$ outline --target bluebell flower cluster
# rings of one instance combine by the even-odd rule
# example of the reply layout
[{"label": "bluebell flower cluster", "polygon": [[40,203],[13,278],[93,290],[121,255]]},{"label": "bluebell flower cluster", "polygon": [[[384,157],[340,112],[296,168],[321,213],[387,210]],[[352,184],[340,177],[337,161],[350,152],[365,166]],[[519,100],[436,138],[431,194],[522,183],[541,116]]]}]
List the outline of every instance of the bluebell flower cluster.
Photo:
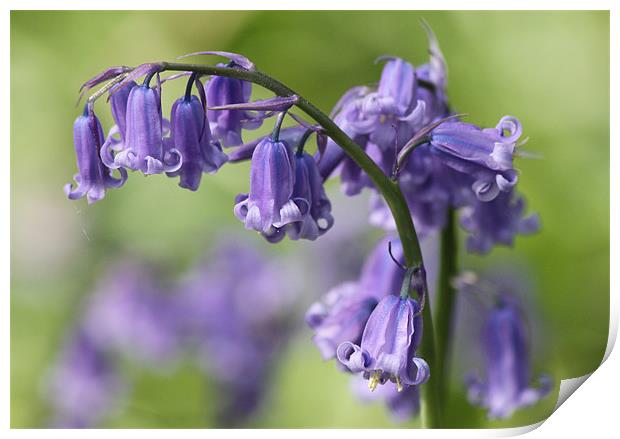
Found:
[{"label": "bluebell flower cluster", "polygon": [[[468,250],[485,254],[495,244],[512,245],[514,234],[534,232],[538,226],[536,215],[525,217],[523,199],[514,192],[518,174],[513,163],[522,133],[521,123],[512,116],[503,116],[494,128],[484,128],[459,120],[449,106],[446,92],[447,78],[446,63],[433,33],[429,28],[430,50],[430,63],[417,67],[400,58],[392,57],[379,58],[385,62],[378,85],[374,87],[354,87],[344,95],[333,110],[334,120],[379,166],[387,176],[395,176],[407,200],[418,235],[424,237],[445,228],[449,209],[459,209],[463,226],[470,235]],[[366,188],[374,188],[369,178],[330,138],[324,153],[317,155],[320,173],[325,179],[339,173],[343,190],[348,195],[356,195]],[[377,192],[372,191],[370,223],[388,230],[395,230],[395,223],[390,211]],[[397,168],[397,159],[413,138],[419,140],[401,168]],[[506,204],[511,204],[510,214],[504,214]],[[490,215],[494,219],[485,221]]]},{"label": "bluebell flower cluster", "polygon": [[162,281],[149,266],[129,259],[118,262],[100,278],[93,293],[89,295],[75,328],[69,336],[57,362],[49,373],[45,393],[52,410],[51,426],[66,428],[91,428],[102,424],[130,395],[130,381],[121,372],[119,361],[165,373],[172,371],[182,360],[193,358],[216,388],[218,397],[214,399],[216,422],[221,426],[240,426],[249,420],[260,407],[268,390],[274,366],[284,349],[290,335],[292,311],[298,301],[296,290],[276,262],[266,259],[264,255],[248,245],[229,243],[216,246],[208,257],[177,283],[162,288]]},{"label": "bluebell flower cluster", "polygon": [[[303,239],[314,240],[331,228],[334,221],[315,158],[304,151],[304,143],[317,129],[300,121],[298,126],[281,129],[283,115],[298,99],[296,95],[251,102],[251,83],[235,78],[214,75],[204,84],[195,72],[189,75],[185,94],[173,103],[169,120],[163,117],[161,98],[162,82],[186,76],[182,74],[160,80],[158,64],[145,64],[128,72],[121,68],[111,68],[87,82],[83,87],[88,89],[105,80],[118,79],[109,89],[111,113],[115,123],[104,140],[101,126],[90,103],[75,123],[74,136],[79,173],[75,177],[78,187],[65,186],[65,191],[70,200],[87,196],[90,203],[103,199],[106,188],[123,186],[127,178],[127,171],[139,171],[145,175],[165,174],[169,177],[179,177],[179,186],[192,191],[199,189],[203,173],[214,173],[230,159],[222,147],[236,147],[231,153],[232,162],[252,158],[249,193],[237,196],[233,213],[249,228],[258,231],[270,242],[278,242],[288,235],[293,240]],[[274,134],[246,144],[242,143],[242,131],[259,128],[266,117],[280,114]],[[217,66],[230,69],[252,69],[253,65],[240,55],[216,52],[232,59],[229,63]],[[112,170],[119,170],[120,178],[111,177]],[[145,76],[142,85],[134,81],[141,76]],[[158,79],[155,86],[149,86],[154,77]],[[198,95],[192,94],[194,87]]]}]

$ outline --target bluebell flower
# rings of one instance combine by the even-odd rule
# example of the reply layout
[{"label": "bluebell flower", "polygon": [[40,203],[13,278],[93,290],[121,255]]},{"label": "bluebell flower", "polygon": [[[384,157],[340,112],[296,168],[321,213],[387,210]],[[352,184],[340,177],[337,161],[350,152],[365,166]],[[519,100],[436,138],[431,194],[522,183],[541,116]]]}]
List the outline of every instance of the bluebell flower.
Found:
[{"label": "bluebell flower", "polygon": [[119,152],[125,149],[126,129],[126,122],[127,104],[130,92],[137,84],[131,80],[128,84],[122,87],[118,84],[113,87],[110,92],[110,106],[113,119],[115,123],[110,129],[101,150],[101,158],[105,165],[112,168],[119,168],[114,162],[114,155]]},{"label": "bluebell flower", "polygon": [[414,132],[421,127],[421,123],[425,114],[425,102],[416,100],[417,84],[415,70],[411,64],[400,58],[388,58],[385,65],[376,91],[365,96],[361,104],[362,122],[353,124],[359,133],[369,134],[369,141],[375,144],[382,150],[388,150],[395,154],[398,145],[402,145],[413,136]]},{"label": "bluebell flower", "polygon": [[265,138],[255,149],[252,158],[250,180],[250,190],[248,195],[241,195],[237,197],[234,210],[235,214],[245,225],[246,229],[253,229],[266,235],[273,234],[275,229],[280,229],[285,225],[293,222],[302,220],[302,215],[297,205],[292,198],[295,179],[295,161],[292,153],[286,143],[282,141],[275,141],[270,138]]},{"label": "bluebell flower", "polygon": [[163,291],[152,270],[146,266],[131,260],[124,260],[111,268],[99,281],[87,304],[87,308],[83,318],[83,328],[98,345],[110,352],[114,352],[146,365],[163,369],[170,367],[176,358],[180,348],[181,334],[180,330],[181,316],[172,296]]},{"label": "bluebell flower", "polygon": [[75,150],[77,161],[78,173],[73,176],[77,185],[76,189],[70,184],[65,185],[64,192],[69,199],[75,200],[86,196],[89,204],[101,200],[105,195],[106,189],[122,187],[128,177],[126,171],[121,169],[119,179],[113,177],[111,169],[105,166],[100,157],[101,148],[104,141],[103,129],[96,115],[86,108],[84,114],[78,117],[75,122],[73,128]]},{"label": "bluebell flower", "polygon": [[[337,286],[329,291],[322,300],[313,304],[306,313],[306,322],[314,333],[313,340],[320,352],[323,359],[327,360],[335,357],[338,346],[344,342],[351,342],[357,344],[361,341],[363,331],[372,312],[381,299],[390,294],[398,294],[403,278],[403,272],[391,259],[388,253],[388,238],[380,241],[365,262],[359,280],[352,282],[346,282]],[[402,258],[402,247],[396,239],[393,252],[397,258]]]},{"label": "bluebell flower", "polygon": [[471,174],[476,173],[475,168],[479,168],[482,173],[472,184],[472,188],[478,197],[484,201],[490,201],[501,191],[506,192],[513,188],[517,181],[517,177],[513,167],[513,157],[517,143],[522,132],[521,125],[517,119],[506,115],[500,121],[496,127],[483,129],[469,123],[448,121],[435,128],[430,134],[430,145],[442,153],[441,157],[446,157],[446,164],[461,172],[466,171]]},{"label": "bluebell flower", "polygon": [[114,364],[109,357],[109,353],[103,349],[79,327],[65,344],[58,361],[53,367],[46,385],[46,396],[50,403],[52,410],[52,426],[56,428],[91,428],[97,425],[113,408],[120,398],[123,392],[123,383]]},{"label": "bluebell flower", "polygon": [[522,407],[532,405],[548,394],[551,388],[550,379],[544,375],[540,377],[540,385],[537,389],[530,387],[530,360],[527,343],[526,329],[521,315],[514,298],[503,296],[494,308],[488,313],[482,336],[482,346],[484,354],[485,380],[480,380],[474,376],[468,377],[468,396],[471,402],[487,409],[489,417],[502,419],[510,417],[514,411]]},{"label": "bluebell flower", "polygon": [[183,97],[174,102],[171,112],[171,135],[170,140],[172,144],[180,153],[183,158],[182,164],[179,170],[168,174],[170,176],[180,176],[179,186],[194,191],[198,189],[203,173],[212,173],[218,170],[227,160],[227,156],[223,153],[219,144],[212,139],[211,133],[202,104],[196,96],[192,96],[188,99]]},{"label": "bluebell flower", "polygon": [[384,384],[388,381],[396,383],[397,390],[401,391],[408,386],[416,386],[425,382],[430,375],[429,366],[423,359],[415,356],[416,350],[420,343],[422,334],[422,321],[421,310],[417,302],[409,297],[405,298],[393,295],[388,295],[381,300],[370,316],[363,333],[360,345],[349,342],[342,343],[337,350],[337,357],[340,363],[353,373],[362,373],[364,378],[369,380],[369,387],[372,391],[380,384]]},{"label": "bluebell flower", "polygon": [[167,131],[167,121],[162,120],[161,107],[161,97],[159,91],[144,85],[132,87],[128,97],[126,113],[126,130],[123,149],[114,156],[112,164],[107,158],[108,166],[115,168],[123,167],[133,170],[139,170],[146,175],[177,171],[182,165],[182,158],[180,152],[164,141],[164,127]]},{"label": "bluebell flower", "polygon": [[319,174],[314,158],[307,153],[295,156],[296,164],[295,170],[296,175],[292,198],[297,205],[302,216],[302,220],[291,223],[286,226],[286,232],[291,239],[303,239],[314,240],[321,236],[333,226],[334,220],[331,214],[331,204],[327,196],[323,187],[323,182]]},{"label": "bluebell flower", "polygon": [[120,139],[124,142],[126,131],[126,125],[127,103],[132,89],[138,85],[132,81],[128,85],[120,89],[118,92],[114,93],[114,88],[111,90],[112,92],[110,99],[110,106],[113,119],[120,135]]},{"label": "bluebell flower", "polygon": [[[332,115],[337,125],[376,161],[386,174],[391,174],[398,152],[417,131],[427,124],[446,116],[449,112],[445,91],[446,81],[445,64],[434,35],[430,31],[429,35],[431,62],[420,67],[419,71],[412,65],[401,58],[391,57],[380,58],[386,61],[378,86],[374,90],[367,87],[354,87],[343,96],[333,110]],[[321,175],[326,179],[340,165],[340,174],[344,191],[348,195],[355,195],[366,187],[372,187],[372,183],[356,164],[338,150],[338,146],[330,139],[325,152],[319,163]]]},{"label": "bluebell flower", "polygon": [[[243,143],[241,135],[242,129],[254,129],[259,127],[262,123],[262,119],[245,110],[207,110],[207,116],[211,124],[211,128],[216,139],[220,141],[224,147],[237,146]],[[218,76],[214,76],[206,82],[207,101],[211,107],[217,107],[231,104],[244,103],[249,102],[251,95],[252,83],[234,78]],[[227,67],[235,67],[235,63],[231,63]],[[226,65],[221,64],[217,66],[222,67]]]},{"label": "bluebell flower", "polygon": [[535,213],[525,216],[526,207],[524,198],[512,191],[506,193],[502,193],[490,202],[484,202],[478,200],[460,210],[460,221],[462,226],[469,234],[467,238],[467,251],[483,254],[487,253],[495,245],[500,244],[508,246],[513,246],[515,234],[531,234],[537,232],[540,226],[539,216]]}]

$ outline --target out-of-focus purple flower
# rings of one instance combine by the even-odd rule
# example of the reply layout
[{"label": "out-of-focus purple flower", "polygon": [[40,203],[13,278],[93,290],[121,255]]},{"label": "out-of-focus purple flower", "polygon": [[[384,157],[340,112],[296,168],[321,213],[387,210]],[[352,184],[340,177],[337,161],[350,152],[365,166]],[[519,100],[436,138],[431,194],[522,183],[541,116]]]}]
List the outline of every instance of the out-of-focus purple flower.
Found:
[{"label": "out-of-focus purple flower", "polygon": [[[335,357],[338,346],[345,342],[359,344],[368,319],[380,300],[389,294],[397,294],[400,289],[403,278],[403,272],[391,259],[388,253],[388,238],[380,241],[364,264],[359,280],[355,282],[346,282],[330,290],[321,301],[313,304],[306,313],[306,323],[314,332],[313,340],[320,352],[323,359],[327,360]],[[399,241],[395,239],[394,253],[395,257],[402,258],[402,248]]]},{"label": "out-of-focus purple flower", "polygon": [[191,96],[188,100],[184,97],[178,99],[173,105],[171,112],[171,142],[180,153],[183,158],[182,167],[178,170],[167,175],[172,176],[180,176],[179,186],[194,191],[198,189],[203,173],[212,173],[218,170],[227,160],[227,156],[223,153],[219,144],[212,139],[209,125],[202,104],[196,96]]},{"label": "out-of-focus purple flower", "polygon": [[[241,129],[257,129],[262,123],[262,119],[245,110],[208,110],[207,114],[214,136],[221,142],[224,147],[242,145]],[[218,107],[231,104],[246,103],[250,100],[252,84],[249,82],[234,78],[217,76],[213,76],[206,84],[207,98],[210,107]],[[233,62],[230,66],[235,66]],[[220,63],[220,67],[225,66]]]},{"label": "out-of-focus purple flower", "polygon": [[314,332],[313,340],[320,352],[323,359],[327,360],[335,357],[338,346],[345,341],[350,341],[358,344],[367,321],[378,302],[377,298],[360,290],[360,284],[353,282],[345,282],[331,290],[327,293],[322,302],[317,302],[312,305],[306,314],[306,322]]},{"label": "out-of-focus purple flower", "polygon": [[514,411],[522,407],[532,405],[548,394],[551,388],[551,382],[549,377],[545,375],[541,376],[539,388],[530,388],[530,360],[528,350],[525,325],[515,300],[511,297],[503,296],[498,303],[489,313],[483,330],[482,341],[486,377],[484,381],[480,380],[472,375],[467,380],[469,398],[472,403],[488,409],[488,417],[501,419],[510,417]]},{"label": "out-of-focus purple flower", "polygon": [[183,308],[183,319],[185,330],[198,351],[200,364],[221,389],[221,396],[218,400],[218,421],[223,425],[240,425],[257,410],[266,392],[273,365],[282,350],[287,338],[292,312],[297,296],[281,265],[270,262],[254,248],[239,244],[217,245],[209,260],[197,267],[180,287],[179,295]]},{"label": "out-of-focus purple flower", "polygon": [[109,188],[117,188],[122,186],[128,177],[126,171],[121,169],[119,179],[114,178],[110,169],[105,166],[100,157],[100,150],[104,140],[103,130],[97,117],[85,107],[84,114],[77,118],[73,127],[75,149],[77,160],[78,173],[73,176],[78,186],[74,189],[70,183],[64,186],[64,192],[69,199],[75,200],[86,196],[89,204],[101,200],[105,195],[105,190]]},{"label": "out-of-focus purple flower", "polygon": [[292,199],[295,177],[295,161],[292,153],[286,143],[282,141],[275,141],[270,138],[265,138],[255,149],[252,158],[250,181],[250,190],[248,195],[238,195],[234,211],[237,218],[244,222],[247,229],[254,229],[268,236],[273,234],[285,225],[302,219],[302,215],[297,205]]},{"label": "out-of-focus purple flower", "polygon": [[96,343],[110,351],[120,353],[149,366],[167,366],[173,361],[180,348],[180,320],[179,311],[173,297],[162,291],[153,274],[147,267],[131,261],[125,261],[111,269],[98,283],[95,291],[88,304],[84,320],[84,329]]},{"label": "out-of-focus purple flower", "polygon": [[327,196],[323,187],[323,182],[319,174],[314,158],[306,153],[295,157],[296,165],[295,169],[296,175],[292,198],[296,204],[302,216],[301,221],[291,223],[286,226],[287,233],[292,240],[302,239],[315,240],[331,228],[334,222],[333,216],[331,214],[331,204]]},{"label": "out-of-focus purple flower", "polygon": [[418,386],[408,386],[399,392],[395,384],[389,383],[379,387],[373,392],[368,392],[368,382],[358,375],[351,380],[351,387],[353,394],[359,398],[363,403],[380,402],[384,402],[389,411],[392,421],[396,423],[406,422],[416,417],[420,411],[420,395]]},{"label": "out-of-focus purple flower", "polygon": [[58,428],[91,428],[95,426],[111,411],[121,395],[123,387],[122,382],[106,353],[79,327],[69,340],[61,353],[59,361],[52,369],[46,389],[46,396],[53,410],[52,426]]},{"label": "out-of-focus purple flower", "polygon": [[483,254],[487,253],[496,244],[512,246],[515,234],[531,234],[537,232],[540,224],[539,217],[536,213],[525,216],[525,200],[513,191],[499,194],[494,200],[488,202],[476,201],[472,205],[464,207],[459,214],[462,227],[470,233],[467,239],[467,251]]},{"label": "out-of-focus purple flower", "polygon": [[[168,123],[162,119],[161,106],[161,97],[159,91],[144,85],[132,87],[128,98],[126,112],[126,129],[124,143],[124,148],[111,159],[110,151],[104,151],[102,157],[108,166],[112,168],[124,167],[133,170],[139,170],[146,175],[177,171],[182,165],[182,158],[180,153],[177,149],[169,147],[169,143],[164,141],[164,127]],[[122,88],[117,94],[123,92]]]},{"label": "out-of-focus purple flower", "polygon": [[337,357],[340,363],[347,367],[352,373],[362,373],[364,378],[369,380],[369,389],[374,390],[378,384],[385,384],[388,380],[395,383],[400,392],[407,386],[416,386],[425,382],[430,375],[429,366],[423,359],[415,356],[416,350],[420,343],[422,334],[422,321],[421,310],[416,300],[392,295],[388,295],[381,300],[370,316],[367,323],[359,346],[350,342],[344,342],[337,348]]}]

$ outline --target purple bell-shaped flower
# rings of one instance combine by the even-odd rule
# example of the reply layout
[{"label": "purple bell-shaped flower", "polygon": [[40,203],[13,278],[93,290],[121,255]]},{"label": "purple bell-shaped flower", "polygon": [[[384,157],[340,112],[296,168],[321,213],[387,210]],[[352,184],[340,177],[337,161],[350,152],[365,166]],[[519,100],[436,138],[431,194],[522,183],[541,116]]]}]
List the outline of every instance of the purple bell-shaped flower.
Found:
[{"label": "purple bell-shaped flower", "polygon": [[477,177],[471,187],[481,201],[489,201],[496,197],[500,191],[507,192],[517,183],[517,177],[513,167],[513,157],[518,140],[522,132],[521,125],[517,119],[509,116],[504,116],[495,128],[482,129],[472,124],[461,122],[447,121],[435,128],[430,134],[430,144],[438,151],[447,165],[457,170]]},{"label": "purple bell-shaped flower", "polygon": [[353,373],[362,373],[365,379],[369,379],[369,389],[374,390],[378,384],[385,384],[388,380],[395,383],[400,392],[407,386],[414,386],[424,383],[430,375],[429,366],[424,360],[415,356],[416,350],[420,343],[422,334],[422,321],[421,310],[417,302],[411,298],[388,295],[380,301],[368,320],[359,346],[351,342],[344,342],[337,348],[337,359]]},{"label": "purple bell-shaped flower", "polygon": [[296,155],[296,176],[292,198],[297,205],[302,215],[302,220],[298,222],[294,222],[287,225],[286,230],[290,238],[294,240],[301,239],[315,240],[332,227],[334,220],[331,214],[331,204],[325,193],[322,180],[319,174],[314,158],[306,153],[300,155]]},{"label": "purple bell-shaped flower", "polygon": [[[233,109],[231,110],[207,110],[207,116],[210,122],[215,138],[219,140],[224,147],[237,146],[243,143],[241,135],[242,129],[257,129],[262,123],[262,119],[245,110]],[[207,101],[211,107],[218,107],[233,104],[247,103],[250,99],[252,86],[250,82],[234,78],[218,76],[214,76],[206,84]],[[231,67],[235,67],[234,62]]]},{"label": "purple bell-shaped flower", "polygon": [[97,117],[86,108],[83,114],[76,119],[73,129],[75,150],[77,158],[78,173],[73,176],[78,186],[74,189],[70,183],[64,186],[64,191],[69,199],[75,200],[86,196],[89,204],[102,199],[107,188],[117,188],[122,186],[128,177],[125,169],[120,169],[120,178],[116,179],[112,175],[110,169],[105,166],[100,157],[100,150],[104,140],[102,127]]},{"label": "purple bell-shaped flower", "polygon": [[483,330],[482,343],[486,375],[486,380],[482,381],[473,376],[468,377],[468,395],[471,402],[488,409],[488,417],[493,418],[507,418],[516,410],[521,407],[532,405],[545,396],[551,389],[550,378],[544,375],[540,377],[540,386],[536,388],[530,388],[530,369],[528,349],[526,341],[526,329],[521,315],[514,300],[508,297],[502,297],[499,302],[489,313]]},{"label": "purple bell-shaped flower", "polygon": [[201,179],[202,173],[212,173],[218,170],[227,160],[227,156],[223,153],[219,144],[212,139],[209,125],[202,104],[196,96],[192,96],[188,99],[184,97],[177,100],[174,104],[171,111],[171,143],[179,151],[183,158],[183,162],[179,170],[167,175],[172,176],[180,176],[179,186],[194,191],[198,189]]},{"label": "purple bell-shaped flower", "polygon": [[161,113],[161,98],[158,90],[151,88],[146,85],[140,85],[132,88],[127,101],[125,144],[123,150],[115,156],[112,163],[106,163],[111,167],[123,167],[133,170],[139,170],[146,175],[177,171],[182,165],[182,156],[176,148],[169,147],[169,142],[164,142],[164,123]]},{"label": "purple bell-shaped flower", "polygon": [[286,143],[282,141],[276,141],[271,138],[266,138],[257,145],[252,156],[249,195],[242,194],[237,197],[234,211],[237,218],[244,222],[246,228],[255,230],[268,236],[273,234],[287,224],[302,220],[302,214],[298,206],[292,199],[295,175],[295,161],[292,153]]}]

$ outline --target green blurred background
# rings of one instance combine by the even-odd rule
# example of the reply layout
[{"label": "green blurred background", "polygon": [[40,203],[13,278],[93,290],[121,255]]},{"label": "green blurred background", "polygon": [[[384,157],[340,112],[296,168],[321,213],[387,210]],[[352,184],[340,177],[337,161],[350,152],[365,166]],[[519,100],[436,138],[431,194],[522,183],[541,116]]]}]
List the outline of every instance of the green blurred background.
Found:
[{"label": "green blurred background", "polygon": [[[608,12],[51,12],[16,12],[11,13],[11,427],[39,427],[45,425],[49,411],[40,396],[43,377],[75,319],[80,302],[107,263],[121,252],[142,255],[165,265],[172,274],[189,266],[223,230],[242,229],[231,212],[234,194],[246,190],[248,165],[226,166],[215,176],[207,176],[197,194],[178,189],[176,180],[132,175],[123,190],[110,190],[103,201],[93,205],[65,200],[62,190],[75,171],[71,126],[79,110],[75,107],[78,85],[107,66],[167,59],[198,50],[227,50],[241,53],[328,112],[347,87],[377,81],[380,69],[373,61],[382,54],[399,55],[417,64],[426,62],[426,37],[417,19],[425,17],[436,33],[449,66],[449,98],[457,111],[468,113],[470,122],[492,127],[503,114],[520,117],[529,140],[527,149],[543,155],[542,159],[519,160],[520,187],[532,209],[540,212],[544,228],[536,237],[518,238],[514,249],[497,249],[487,258],[463,255],[463,267],[486,268],[498,263],[526,266],[544,333],[544,346],[534,356],[534,372],[549,371],[557,381],[553,394],[534,407],[521,411],[508,421],[487,423],[482,411],[467,406],[456,372],[451,424],[463,426],[513,426],[529,424],[547,416],[554,406],[558,379],[580,376],[598,367],[607,342],[609,302],[609,18]],[[309,330],[301,328],[275,374],[274,387],[260,415],[249,425],[259,427],[387,427],[392,425],[381,405],[361,405],[350,392],[348,379],[330,363],[323,363],[311,342]],[[209,427],[211,410],[200,372],[190,363],[165,376],[138,370],[131,371],[135,383],[130,402],[104,425],[112,427]],[[307,242],[269,246],[249,233],[243,235],[270,252],[304,253]],[[351,206],[359,216],[367,215],[364,206],[341,197],[341,212]],[[180,82],[165,89],[165,102],[171,103],[184,85]],[[111,120],[99,103],[98,111],[106,128]],[[323,293],[306,286],[309,301]],[[339,192],[336,182],[330,183],[330,193]],[[368,242],[378,235],[368,229]]]}]

